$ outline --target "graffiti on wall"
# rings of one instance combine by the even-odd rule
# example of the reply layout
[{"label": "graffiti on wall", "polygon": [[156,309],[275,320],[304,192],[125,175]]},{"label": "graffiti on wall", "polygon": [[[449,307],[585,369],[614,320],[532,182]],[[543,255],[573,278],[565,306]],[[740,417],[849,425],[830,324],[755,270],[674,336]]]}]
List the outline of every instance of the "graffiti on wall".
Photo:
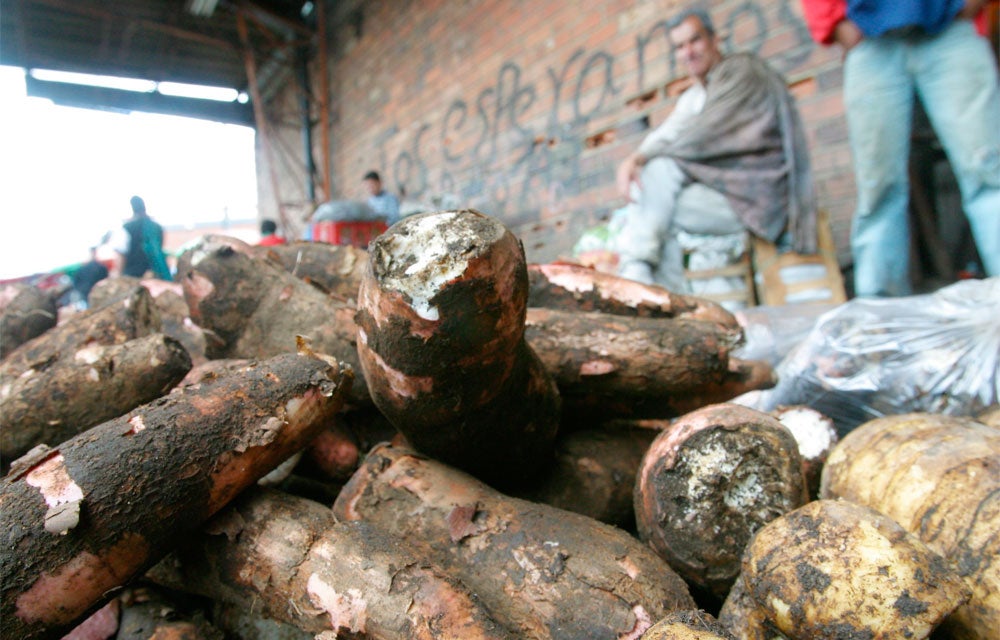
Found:
[{"label": "graffiti on wall", "polygon": [[[562,199],[583,192],[601,180],[610,181],[614,170],[600,165],[585,167],[583,158],[591,121],[620,107],[624,100],[648,90],[649,82],[661,87],[679,74],[670,43],[668,20],[663,18],[636,36],[634,49],[620,56],[632,56],[638,71],[627,82],[617,79],[616,68],[624,61],[603,50],[576,49],[560,68],[548,68],[543,79],[535,83],[525,82],[521,66],[508,60],[501,65],[494,83],[471,98],[454,99],[437,121],[423,122],[403,140],[398,126],[390,125],[375,141],[380,163],[387,171],[390,184],[402,189],[409,198],[429,200],[431,196],[444,193],[458,194],[462,202],[490,211],[494,215],[517,222],[535,220],[540,209],[557,210]],[[769,1],[770,12],[764,10],[760,1],[749,0],[713,14],[724,52],[739,50],[760,53],[770,35],[779,29],[792,34],[794,44],[768,61],[782,72],[796,67],[806,59],[814,46],[804,22],[792,9],[790,0]],[[536,114],[542,101],[548,116],[527,116],[532,108]],[[460,146],[455,140],[470,141]]]}]

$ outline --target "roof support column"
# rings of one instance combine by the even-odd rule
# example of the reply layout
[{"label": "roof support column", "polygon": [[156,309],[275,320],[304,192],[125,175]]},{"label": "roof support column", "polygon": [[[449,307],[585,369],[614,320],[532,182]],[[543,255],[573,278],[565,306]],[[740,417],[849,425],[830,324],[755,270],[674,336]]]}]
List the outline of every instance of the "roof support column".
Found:
[{"label": "roof support column", "polygon": [[313,152],[312,122],[311,113],[311,89],[308,64],[309,54],[307,47],[297,47],[295,62],[297,79],[300,85],[299,98],[299,106],[301,111],[303,147],[305,166],[307,195],[311,203],[316,203],[316,194],[315,181],[316,169]]},{"label": "roof support column", "polygon": [[238,9],[236,15],[238,32],[242,44],[244,61],[252,103],[258,138],[268,166],[268,171],[279,219],[284,230],[291,229],[281,200],[279,183],[276,171],[274,154],[271,148],[269,130],[264,109],[264,105],[257,79],[256,66],[246,21],[243,9]]}]

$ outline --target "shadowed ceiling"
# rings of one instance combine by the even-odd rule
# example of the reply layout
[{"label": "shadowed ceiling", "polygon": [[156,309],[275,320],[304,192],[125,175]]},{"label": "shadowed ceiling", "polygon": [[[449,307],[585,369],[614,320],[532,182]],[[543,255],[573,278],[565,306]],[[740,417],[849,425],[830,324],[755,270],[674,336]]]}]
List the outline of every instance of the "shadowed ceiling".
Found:
[{"label": "shadowed ceiling", "polygon": [[[253,96],[248,78],[248,59],[264,100],[286,81],[296,62],[311,54],[315,21],[313,3],[298,0],[121,0],[112,2],[92,0],[0,0],[0,64],[36,69],[64,71],[230,88]],[[103,109],[154,111],[252,125],[253,116],[250,104],[168,96],[157,91],[137,92],[42,80],[27,76],[29,94],[49,98],[61,104]],[[246,25],[241,38],[240,19]]]}]

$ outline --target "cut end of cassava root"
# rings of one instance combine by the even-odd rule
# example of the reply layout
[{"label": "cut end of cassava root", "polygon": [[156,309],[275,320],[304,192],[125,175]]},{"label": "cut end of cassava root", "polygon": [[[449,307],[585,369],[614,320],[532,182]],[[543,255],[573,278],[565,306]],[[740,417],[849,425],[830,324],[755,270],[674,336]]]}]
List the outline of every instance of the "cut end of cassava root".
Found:
[{"label": "cut end of cassava root", "polygon": [[375,275],[383,288],[404,293],[410,298],[410,304],[420,317],[433,321],[439,319],[439,310],[431,301],[447,283],[461,276],[466,270],[470,259],[476,257],[486,248],[491,247],[507,231],[499,221],[473,211],[444,211],[408,217],[393,228],[393,232],[380,237],[372,246],[372,264]]}]

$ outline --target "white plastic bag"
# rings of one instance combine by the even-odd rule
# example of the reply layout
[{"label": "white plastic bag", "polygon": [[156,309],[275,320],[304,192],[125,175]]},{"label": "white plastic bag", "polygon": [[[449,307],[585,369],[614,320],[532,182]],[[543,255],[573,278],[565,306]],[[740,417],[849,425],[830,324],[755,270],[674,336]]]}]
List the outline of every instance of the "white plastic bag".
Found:
[{"label": "white plastic bag", "polygon": [[984,280],[961,281],[932,294],[889,299],[854,299],[820,316],[810,333],[775,369],[780,379],[775,389],[743,395],[735,401],[767,412],[779,406],[805,404],[833,418],[840,437],[860,424],[876,417],[917,411],[956,415],[974,415],[1000,399],[1000,276]]}]

